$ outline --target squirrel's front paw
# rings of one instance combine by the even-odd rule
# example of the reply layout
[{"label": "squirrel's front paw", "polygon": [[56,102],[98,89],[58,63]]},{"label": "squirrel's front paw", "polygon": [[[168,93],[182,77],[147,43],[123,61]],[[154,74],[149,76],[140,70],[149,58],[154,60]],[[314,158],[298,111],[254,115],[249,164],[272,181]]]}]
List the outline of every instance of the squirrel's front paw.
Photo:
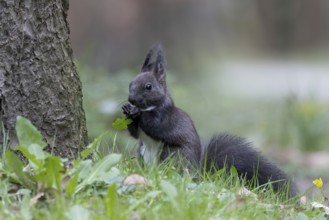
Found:
[{"label": "squirrel's front paw", "polygon": [[134,117],[138,116],[139,112],[139,109],[135,106],[129,103],[127,103],[123,105],[122,108],[124,114],[128,117],[134,118]]},{"label": "squirrel's front paw", "polygon": [[122,106],[123,114],[127,116],[130,116],[130,113],[132,106],[130,103],[127,103]]}]

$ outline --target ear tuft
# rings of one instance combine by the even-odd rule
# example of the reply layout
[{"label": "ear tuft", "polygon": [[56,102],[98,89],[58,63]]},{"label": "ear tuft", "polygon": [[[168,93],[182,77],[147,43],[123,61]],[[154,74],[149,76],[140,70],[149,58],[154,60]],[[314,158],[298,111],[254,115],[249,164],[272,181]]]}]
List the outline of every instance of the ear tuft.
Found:
[{"label": "ear tuft", "polygon": [[150,63],[151,58],[153,54],[153,49],[154,48],[150,49],[146,56],[146,57],[141,69],[141,72],[151,71],[153,67],[153,65],[154,64]]},{"label": "ear tuft", "polygon": [[161,44],[158,44],[157,47],[157,54],[155,62],[155,67],[154,72],[158,80],[158,81],[162,82],[165,81],[165,72],[164,65],[165,63],[164,52]]},{"label": "ear tuft", "polygon": [[[157,44],[152,49],[151,48],[147,54],[144,62],[141,69],[141,72],[148,72],[153,71],[158,81],[162,83],[165,83],[165,72],[164,68],[165,64],[164,52],[163,48],[161,44]],[[154,52],[156,52],[156,57],[153,56]]]}]

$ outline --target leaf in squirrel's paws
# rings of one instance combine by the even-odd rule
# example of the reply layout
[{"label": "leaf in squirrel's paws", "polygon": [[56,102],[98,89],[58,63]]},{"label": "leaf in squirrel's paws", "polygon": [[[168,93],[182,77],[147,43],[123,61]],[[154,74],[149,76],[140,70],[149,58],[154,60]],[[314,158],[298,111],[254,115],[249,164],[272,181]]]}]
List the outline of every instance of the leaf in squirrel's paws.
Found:
[{"label": "leaf in squirrel's paws", "polygon": [[123,130],[128,128],[128,125],[132,123],[133,121],[132,119],[126,118],[118,118],[112,123],[112,127],[117,130]]}]

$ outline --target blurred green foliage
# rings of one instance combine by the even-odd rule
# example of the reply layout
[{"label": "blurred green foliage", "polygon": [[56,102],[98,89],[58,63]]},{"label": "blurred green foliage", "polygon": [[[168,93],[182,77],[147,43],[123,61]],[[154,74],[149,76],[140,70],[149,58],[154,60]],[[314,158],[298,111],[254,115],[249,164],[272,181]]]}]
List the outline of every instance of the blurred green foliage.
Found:
[{"label": "blurred green foliage", "polygon": [[[190,78],[185,78],[170,71],[167,77],[169,89],[177,106],[187,112],[193,120],[201,137],[208,138],[214,134],[225,132],[243,136],[254,142],[256,146],[292,147],[307,151],[328,149],[329,117],[328,104],[311,99],[305,100],[300,100],[292,96],[282,99],[276,99],[266,100],[254,98],[245,98],[232,95],[223,95],[222,90],[231,88],[220,88],[212,75],[207,73],[197,74]],[[117,143],[124,146],[129,134],[125,131],[117,131],[112,129],[112,124],[116,118],[123,117],[121,106],[127,101],[129,84],[139,70],[127,70],[114,74],[110,74],[104,70],[92,68],[79,63],[78,67],[83,85],[84,107],[86,112],[88,132],[91,139],[108,129],[114,134],[119,134]]]},{"label": "blurred green foliage", "polygon": [[128,91],[128,86],[127,82],[133,77],[128,71],[124,71],[115,75],[110,75],[103,69],[92,68],[77,62],[81,80],[83,85],[83,98],[89,137],[94,138],[106,130],[110,129],[111,125],[115,118],[120,116],[121,109],[121,105],[127,101]]},{"label": "blurred green foliage", "polygon": [[294,96],[290,96],[274,107],[273,105],[272,115],[270,119],[274,124],[266,130],[268,131],[264,133],[266,134],[269,142],[277,143],[278,146],[288,146],[297,148],[303,151],[307,151],[328,150],[329,136],[328,138],[329,128],[329,104],[311,98],[302,100],[297,98]]},{"label": "blurred green foliage", "polygon": [[286,114],[290,116],[290,121],[292,124],[292,131],[296,136],[298,140],[298,144],[302,150],[308,151],[324,149],[328,149],[329,137],[328,139],[329,129],[329,107],[327,103],[322,102],[311,99],[302,101],[295,98],[288,98],[286,104]]}]

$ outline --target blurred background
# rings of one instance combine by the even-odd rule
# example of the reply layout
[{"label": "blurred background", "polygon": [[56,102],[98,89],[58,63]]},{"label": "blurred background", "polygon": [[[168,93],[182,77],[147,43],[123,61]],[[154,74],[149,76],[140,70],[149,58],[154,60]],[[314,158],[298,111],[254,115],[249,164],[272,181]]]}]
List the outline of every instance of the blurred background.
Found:
[{"label": "blurred background", "polygon": [[[329,0],[246,0],[242,1],[234,0],[164,0],[160,1],[144,0],[101,0],[97,1],[83,0],[70,0],[69,20],[72,46],[83,85],[84,100],[89,134],[92,139],[110,128],[114,119],[122,116],[120,107],[127,99],[129,83],[138,72],[148,49],[158,42],[162,43],[166,51],[169,88],[177,106],[188,112],[193,119],[201,136],[206,139],[219,132],[227,132],[247,137],[258,148],[280,164],[287,164],[285,170],[297,176],[296,179],[302,190],[312,186],[311,179],[321,177],[328,183],[329,177]],[[112,132],[127,140],[126,132]]]}]

